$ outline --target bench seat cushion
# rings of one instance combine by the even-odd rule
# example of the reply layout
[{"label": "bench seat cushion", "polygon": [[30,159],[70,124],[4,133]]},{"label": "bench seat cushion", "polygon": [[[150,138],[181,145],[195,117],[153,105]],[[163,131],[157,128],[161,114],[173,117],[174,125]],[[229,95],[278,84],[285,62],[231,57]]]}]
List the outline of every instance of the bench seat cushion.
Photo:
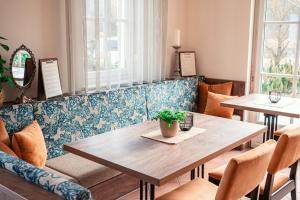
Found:
[{"label": "bench seat cushion", "polygon": [[55,170],[73,178],[81,185],[85,187],[90,188],[105,181],[122,174],[119,172],[111,169],[104,166],[83,158],[75,155],[73,154],[67,154],[62,156],[48,160],[46,164],[47,167]]},{"label": "bench seat cushion", "polygon": [[77,180],[74,179],[74,178],[62,173],[55,170],[47,167],[46,166],[42,169],[51,174],[53,174],[57,176],[61,177],[69,181],[71,181],[75,183],[78,183]]}]

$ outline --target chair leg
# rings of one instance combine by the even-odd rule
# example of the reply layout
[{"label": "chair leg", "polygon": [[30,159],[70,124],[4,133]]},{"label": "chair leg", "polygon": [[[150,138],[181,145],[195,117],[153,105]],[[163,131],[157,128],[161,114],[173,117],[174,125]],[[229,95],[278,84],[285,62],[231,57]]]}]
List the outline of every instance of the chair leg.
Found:
[{"label": "chair leg", "polygon": [[297,200],[297,196],[296,189],[294,189],[291,193],[291,200]]},{"label": "chair leg", "polygon": [[251,193],[251,200],[258,200],[259,198],[259,186],[257,186]]},{"label": "chair leg", "polygon": [[208,178],[209,182],[210,182],[218,186],[219,186],[220,182],[220,180],[215,179],[211,177]]}]

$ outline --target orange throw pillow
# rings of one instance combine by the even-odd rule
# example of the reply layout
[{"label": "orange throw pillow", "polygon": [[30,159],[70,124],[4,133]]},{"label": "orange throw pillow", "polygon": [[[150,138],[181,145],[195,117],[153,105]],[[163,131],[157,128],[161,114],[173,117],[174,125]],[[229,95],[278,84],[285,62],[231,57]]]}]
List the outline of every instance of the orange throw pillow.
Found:
[{"label": "orange throw pillow", "polygon": [[234,96],[230,96],[208,92],[208,95],[206,108],[204,113],[208,115],[211,115],[220,117],[227,118],[231,119],[233,114],[234,110],[233,108],[227,108],[220,105],[221,103],[222,102],[230,99],[237,98]]},{"label": "orange throw pillow", "polygon": [[199,96],[198,101],[198,112],[200,113],[204,113],[206,108],[208,93],[209,92],[218,93],[216,94],[221,94],[229,96],[231,95],[233,84],[232,82],[227,82],[227,83],[211,85],[204,83],[200,83],[198,86],[198,92]]},{"label": "orange throw pillow", "polygon": [[0,151],[2,151],[12,156],[17,157],[17,156],[13,150],[8,146],[4,143],[2,142],[0,142]]},{"label": "orange throw pillow", "polygon": [[9,136],[5,127],[5,124],[3,120],[1,118],[0,120],[0,142],[1,142],[7,145],[8,146],[10,146],[10,141]]},{"label": "orange throw pillow", "polygon": [[47,158],[47,151],[42,131],[37,121],[33,121],[32,124],[31,124],[26,127],[21,131],[13,135],[12,146],[15,152],[19,158],[29,163],[34,165],[39,168],[43,168],[45,165]]}]

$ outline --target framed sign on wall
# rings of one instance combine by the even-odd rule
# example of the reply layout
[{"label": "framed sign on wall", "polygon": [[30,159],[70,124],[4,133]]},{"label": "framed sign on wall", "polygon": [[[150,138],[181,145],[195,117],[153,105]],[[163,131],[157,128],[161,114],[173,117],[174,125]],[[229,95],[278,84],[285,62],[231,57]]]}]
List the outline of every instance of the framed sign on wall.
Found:
[{"label": "framed sign on wall", "polygon": [[184,52],[179,52],[179,59],[181,75],[182,77],[191,76],[195,76],[196,74],[196,59],[195,52],[193,51],[186,51]]}]

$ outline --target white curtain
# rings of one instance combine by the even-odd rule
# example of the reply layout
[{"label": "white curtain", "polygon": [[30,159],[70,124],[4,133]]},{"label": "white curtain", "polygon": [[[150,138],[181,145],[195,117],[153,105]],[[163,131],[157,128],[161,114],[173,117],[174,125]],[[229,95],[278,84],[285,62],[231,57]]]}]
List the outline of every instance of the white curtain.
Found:
[{"label": "white curtain", "polygon": [[93,90],[108,89],[114,87],[119,87],[125,85],[140,84],[146,82],[158,81],[165,78],[165,50],[167,27],[166,23],[167,13],[167,0],[69,0],[70,35],[71,75],[71,83],[73,90]]}]

